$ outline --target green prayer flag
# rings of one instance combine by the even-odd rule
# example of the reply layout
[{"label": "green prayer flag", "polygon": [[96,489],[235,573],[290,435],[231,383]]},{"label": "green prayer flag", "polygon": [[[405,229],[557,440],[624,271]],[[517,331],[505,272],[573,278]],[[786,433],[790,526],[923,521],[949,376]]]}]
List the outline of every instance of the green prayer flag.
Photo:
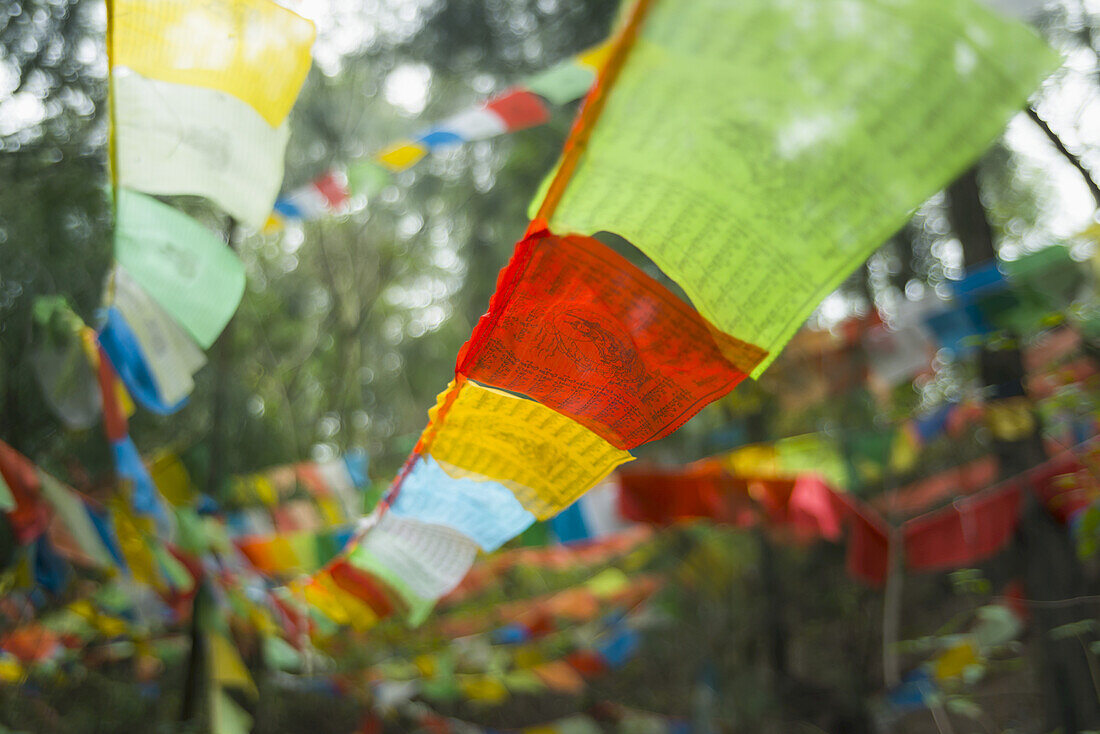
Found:
[{"label": "green prayer flag", "polygon": [[597,77],[594,70],[581,64],[575,59],[569,59],[550,68],[529,79],[526,85],[529,90],[545,98],[555,105],[562,105],[577,99],[587,93]]},{"label": "green prayer flag", "polygon": [[117,217],[115,237],[115,256],[136,282],[204,348],[209,348],[230,319],[242,297],[245,281],[243,263],[229,247],[200,223],[176,209],[148,196],[124,188],[117,191]]},{"label": "green prayer flag", "polygon": [[272,669],[290,672],[296,672],[302,668],[302,657],[300,652],[279,636],[270,635],[263,638],[263,654],[265,662]]},{"label": "green prayer flag", "polygon": [[9,487],[1,475],[0,476],[0,511],[5,512],[9,511],[15,508],[16,503]]},{"label": "green prayer flag", "polygon": [[391,173],[373,160],[365,160],[354,163],[347,169],[348,187],[351,192],[356,195],[375,196],[384,188],[392,183],[393,179]]},{"label": "green prayer flag", "polygon": [[610,231],[629,239],[685,290],[702,315],[723,331],[769,352],[751,374],[758,377],[824,297],[906,221],[917,206],[975,161],[1059,59],[1031,29],[966,0],[820,0],[811,4],[765,0],[657,0],[644,23],[550,225],[556,233]]},{"label": "green prayer flag", "polygon": [[210,730],[212,734],[248,734],[251,730],[253,721],[251,716],[238,704],[219,686],[211,686],[211,713]]}]

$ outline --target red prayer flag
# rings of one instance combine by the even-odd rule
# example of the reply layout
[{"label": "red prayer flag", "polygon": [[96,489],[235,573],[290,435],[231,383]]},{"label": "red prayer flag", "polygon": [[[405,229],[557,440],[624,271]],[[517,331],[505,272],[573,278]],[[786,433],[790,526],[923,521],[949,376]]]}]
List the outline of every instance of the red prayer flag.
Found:
[{"label": "red prayer flag", "polygon": [[500,275],[489,309],[460,353],[456,373],[486,384],[523,394],[583,424],[616,447],[625,450],[670,434],[710,402],[731,391],[765,355],[761,350],[717,332],[689,305],[596,239],[577,235],[560,237],[543,230],[519,242],[512,259]]},{"label": "red prayer flag", "polygon": [[833,492],[820,477],[812,474],[799,476],[795,481],[788,503],[789,522],[800,532],[807,535],[819,535],[830,540],[836,540],[841,535],[841,519]]},{"label": "red prayer flag", "polygon": [[624,519],[655,524],[663,524],[695,518],[705,518],[737,524],[737,506],[747,506],[747,496],[744,491],[744,484],[732,477],[716,462],[701,462],[695,466],[664,469],[653,467],[620,471],[619,510]]},{"label": "red prayer flag", "polygon": [[341,589],[362,601],[374,611],[379,618],[384,618],[393,613],[394,609],[392,602],[379,582],[367,572],[352,566],[347,560],[341,559],[329,567],[328,571],[334,581]]},{"label": "red prayer flag", "polygon": [[536,126],[543,124],[549,120],[550,115],[547,107],[540,97],[523,89],[516,88],[506,91],[490,100],[485,104],[485,108],[493,112],[502,119],[509,132]]},{"label": "red prayer flag", "polygon": [[32,541],[45,531],[49,523],[49,509],[39,494],[40,480],[35,467],[28,459],[0,440],[0,474],[10,491],[16,507],[6,512],[18,543],[24,545]]},{"label": "red prayer flag", "polygon": [[324,197],[330,207],[337,208],[346,202],[349,198],[349,193],[345,185],[339,180],[334,172],[330,171],[324,174],[313,181],[313,185]]},{"label": "red prayer flag", "polygon": [[846,557],[848,571],[851,576],[872,586],[880,586],[885,582],[890,566],[890,533],[888,527],[877,513],[857,499],[842,493],[834,493],[833,498],[850,513],[849,533]]},{"label": "red prayer flag", "polygon": [[903,526],[906,561],[908,567],[914,570],[939,570],[963,567],[993,556],[1009,542],[1018,522],[1021,491],[1019,485],[1014,484],[995,492],[961,501],[929,515],[909,521]]},{"label": "red prayer flag", "polygon": [[112,443],[124,439],[128,432],[128,420],[119,401],[116,386],[117,377],[108,357],[102,347],[98,347],[99,361],[97,376],[101,393],[104,427],[107,438]]},{"label": "red prayer flag", "polygon": [[586,677],[591,677],[601,674],[607,670],[607,663],[599,653],[589,650],[577,650],[566,656],[565,661],[579,674]]}]

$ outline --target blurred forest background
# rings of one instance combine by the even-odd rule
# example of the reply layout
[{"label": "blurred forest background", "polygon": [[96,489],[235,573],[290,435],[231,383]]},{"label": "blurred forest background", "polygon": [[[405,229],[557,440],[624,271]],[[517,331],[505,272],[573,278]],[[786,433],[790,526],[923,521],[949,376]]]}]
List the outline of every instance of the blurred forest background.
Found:
[{"label": "blurred forest background", "polygon": [[[369,452],[374,483],[385,486],[416,441],[435,397],[453,373],[455,355],[488,303],[498,273],[527,224],[526,206],[557,155],[576,108],[568,105],[545,126],[433,155],[342,216],[291,224],[281,234],[250,234],[236,243],[248,269],[247,291],[237,314],[212,351],[187,408],[165,419],[140,411],[130,431],[143,451],[172,445],[215,497],[225,476],[297,460],[325,460],[359,447]],[[0,7],[0,438],[87,492],[113,483],[109,451],[98,430],[68,432],[54,418],[34,381],[34,303],[41,296],[64,295],[87,323],[94,323],[111,257],[107,172],[105,12],[102,0],[7,0]],[[707,582],[687,586],[677,604],[678,623],[649,638],[641,660],[594,684],[587,696],[684,716],[701,709],[729,731],[870,731],[869,702],[882,687],[882,592],[859,586],[845,576],[842,549],[778,545],[761,533],[716,532],[718,554],[698,570]],[[334,163],[361,156],[605,38],[618,4],[611,0],[304,0],[290,5],[319,25],[314,67],[292,115],[285,190],[306,182]],[[1067,242],[1082,262],[1092,251],[1071,237],[1089,226],[1098,202],[1082,175],[1023,113],[953,195],[937,195],[821,308],[810,324],[823,329],[877,310],[888,315],[930,289],[941,292],[974,262],[963,227],[983,216],[1004,259]],[[855,438],[950,401],[981,394],[984,379],[977,363],[939,359],[934,375],[881,396],[860,384],[816,404],[780,403],[791,369],[783,369],[705,410],[681,431],[638,452],[651,460],[681,465],[739,444],[816,431]],[[1062,654],[1034,636],[996,663],[998,676],[954,701],[946,722],[923,713],[897,725],[901,731],[989,731],[1040,731],[1034,721],[1059,722],[1043,686],[1082,690],[1081,724],[1094,719],[1100,685],[1095,650],[1072,682],[1051,678],[1048,657]],[[1066,0],[1047,4],[1035,24],[1067,61],[1036,97],[1034,107],[1087,170],[1100,169],[1100,3]],[[48,705],[0,694],[0,723],[54,731],[133,731],[142,717],[156,717],[145,731],[169,731],[182,670],[172,668],[154,700],[136,698],[123,672],[98,674]],[[900,635],[915,651],[986,601],[1021,562],[1000,558],[981,571],[907,579]],[[304,694],[264,696],[256,731],[348,732],[356,721],[352,704]],[[905,476],[871,476],[860,490],[868,497],[994,450],[988,432],[978,428],[962,439],[944,437],[930,444]],[[517,700],[496,709],[457,707],[452,713],[496,727],[520,726],[567,714],[586,703],[544,697]],[[1068,641],[1077,650],[1095,637],[1097,604],[1071,606],[1055,626],[1081,622]],[[1074,593],[1088,593],[1088,558],[1083,569]]]}]

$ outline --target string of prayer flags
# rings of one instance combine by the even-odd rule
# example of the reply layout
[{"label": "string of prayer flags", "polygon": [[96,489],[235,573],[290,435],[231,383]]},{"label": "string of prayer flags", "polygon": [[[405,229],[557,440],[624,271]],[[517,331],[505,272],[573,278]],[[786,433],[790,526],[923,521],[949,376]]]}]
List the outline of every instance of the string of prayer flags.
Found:
[{"label": "string of prayer flags", "polygon": [[535,401],[525,399],[463,379],[440,395],[437,404],[430,412],[430,422],[424,442],[430,447],[430,454],[447,473],[455,477],[487,478],[499,482],[512,491],[525,509],[541,520],[555,515],[610,473],[614,468],[632,459],[629,453],[618,449],[580,424]]},{"label": "string of prayer flags", "polygon": [[114,369],[103,347],[99,346],[97,367],[101,400],[103,410],[105,435],[110,445],[118,478],[130,482],[130,498],[133,509],[140,514],[154,518],[163,534],[168,532],[170,525],[164,506],[156,487],[143,462],[137,449],[129,435],[126,413],[120,401],[120,391],[116,389],[116,378]]},{"label": "string of prayer flags", "polygon": [[429,455],[420,458],[404,479],[389,511],[397,517],[405,517],[449,527],[471,538],[487,553],[498,549],[503,543],[520,534],[535,521],[535,517],[523,507],[508,488],[497,482],[452,477]]},{"label": "string of prayer flags", "polygon": [[[983,151],[1058,60],[1053,52],[1029,29],[966,0],[906,0],[885,5],[867,0],[780,5],[764,0],[730,4],[714,0],[688,4],[655,2],[619,73],[584,149],[579,152],[558,202],[549,201],[548,225],[556,233],[610,231],[629,239],[685,290],[704,318],[728,334],[767,353],[751,374],[759,376],[821,300],[907,219],[914,208],[939,189]],[[548,180],[532,208],[533,218],[551,185]]]},{"label": "string of prayer flags", "polygon": [[558,237],[544,231],[533,234],[517,245],[513,258],[501,273],[487,312],[458,357],[457,373],[490,385],[526,395],[580,423],[619,449],[629,449],[673,432],[708,403],[731,391],[764,356],[762,352],[712,330],[689,305],[597,240],[580,236]]},{"label": "string of prayer flags", "polygon": [[331,169],[307,184],[279,197],[274,203],[274,214],[291,219],[312,220],[337,210],[347,202],[351,195],[348,186],[347,176]]},{"label": "string of prayer flags", "polygon": [[432,151],[489,138],[543,124],[551,117],[543,99],[554,105],[563,105],[582,97],[593,85],[599,68],[605,60],[610,45],[604,43],[565,60],[482,103],[461,111],[403,140],[387,145],[368,159],[348,164],[346,171],[336,168],[325,172],[309,183],[278,197],[268,227],[277,229],[284,220],[313,220],[340,210],[352,193],[372,195],[389,181],[391,174],[408,169]]},{"label": "string of prayer flags", "polygon": [[234,312],[243,294],[245,282],[244,266],[235,253],[201,224],[179,211],[150,197],[123,188],[116,191],[118,216],[115,237],[115,257],[139,286],[186,330],[202,348],[209,348]]}]

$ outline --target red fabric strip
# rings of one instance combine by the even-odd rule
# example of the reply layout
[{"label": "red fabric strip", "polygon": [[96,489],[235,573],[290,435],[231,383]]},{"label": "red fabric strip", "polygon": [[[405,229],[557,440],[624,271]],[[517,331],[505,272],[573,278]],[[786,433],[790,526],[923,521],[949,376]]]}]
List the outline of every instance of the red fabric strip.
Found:
[{"label": "red fabric strip", "polygon": [[550,117],[549,110],[541,98],[530,92],[520,88],[515,88],[504,92],[486,102],[484,108],[491,111],[501,118],[509,131],[515,131],[544,124]]},{"label": "red fabric strip", "polygon": [[942,570],[956,568],[976,563],[995,555],[1011,540],[1019,519],[1021,492],[1019,484],[1012,484],[989,494],[958,502],[932,514],[909,521],[902,526],[907,567],[913,570]]},{"label": "red fabric strip", "polygon": [[364,602],[381,618],[386,617],[393,613],[394,608],[390,599],[377,581],[369,574],[353,566],[345,560],[339,560],[327,569],[336,584],[343,590]]},{"label": "red fabric strip", "polygon": [[[619,449],[629,449],[673,432],[710,402],[726,394],[747,375],[726,358],[734,352],[747,353],[755,349],[712,330],[697,312],[652,278],[595,239],[576,235],[561,237],[542,231],[519,242],[508,266],[501,273],[489,309],[458,356],[457,373],[486,384],[523,394],[581,423]],[[758,362],[764,352],[755,350]]]},{"label": "red fabric strip", "polygon": [[113,368],[106,354],[102,348],[97,346],[99,357],[98,371],[97,375],[101,394],[104,428],[107,437],[110,442],[119,441],[126,437],[128,430],[128,421],[119,402],[115,386],[117,377]]},{"label": "red fabric strip", "polygon": [[663,525],[682,520],[706,518],[738,525],[751,524],[746,519],[753,514],[743,482],[734,479],[717,462],[701,462],[697,465],[669,470],[655,467],[620,470],[619,510],[624,518],[640,522]]},{"label": "red fabric strip", "polygon": [[324,196],[330,207],[337,208],[347,201],[349,197],[349,193],[346,187],[339,181],[334,173],[330,171],[324,174],[313,181],[313,186]]},{"label": "red fabric strip", "polygon": [[16,505],[7,514],[17,541],[21,545],[28,544],[44,532],[49,524],[49,508],[39,494],[40,482],[35,466],[25,457],[0,440],[0,472],[14,499]]}]

